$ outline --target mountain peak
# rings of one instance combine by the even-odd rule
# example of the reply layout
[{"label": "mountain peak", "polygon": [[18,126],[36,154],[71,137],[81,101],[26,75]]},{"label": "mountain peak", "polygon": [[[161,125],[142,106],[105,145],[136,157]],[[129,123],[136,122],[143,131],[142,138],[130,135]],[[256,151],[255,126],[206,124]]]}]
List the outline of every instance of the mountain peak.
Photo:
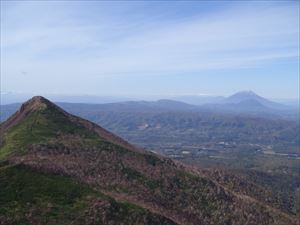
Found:
[{"label": "mountain peak", "polygon": [[45,109],[49,106],[53,106],[54,104],[47,99],[41,96],[34,96],[26,102],[21,105],[20,111],[28,111],[41,110]]},{"label": "mountain peak", "polygon": [[267,100],[258,95],[254,92],[250,90],[245,90],[247,91],[241,91],[234,94],[226,98],[225,101],[227,103],[240,103],[241,101],[250,100],[258,100],[256,101]]},{"label": "mountain peak", "polygon": [[64,111],[47,99],[41,96],[35,96],[30,99],[21,105],[21,107],[6,121],[2,124],[1,125],[1,133],[2,133],[7,129],[16,125],[17,125],[29,117],[35,112],[41,112],[46,110],[55,109],[60,111],[62,112]]},{"label": "mountain peak", "polygon": [[[126,141],[101,127],[91,122],[68,113],[54,103],[41,96],[35,96],[23,103],[18,111],[17,111],[0,126],[0,139],[3,139],[5,133],[13,127],[18,131],[14,133],[17,134],[30,143],[33,139],[35,142],[37,138],[43,139],[48,138],[56,138],[60,135],[74,136],[91,136],[100,138],[100,139],[108,141],[116,145],[135,151],[142,151],[142,150],[130,144]],[[31,135],[28,129],[32,130]],[[32,132],[36,132],[38,134],[33,134]],[[26,136],[27,139],[23,138]],[[35,136],[35,138],[31,137]]]},{"label": "mountain peak", "polygon": [[240,91],[232,95],[233,96],[239,95],[250,96],[258,96],[256,93],[251,90],[243,90],[245,91]]},{"label": "mountain peak", "polygon": [[46,97],[40,96],[35,96],[33,97],[26,102],[43,102],[48,101],[48,102],[50,101],[45,98]]},{"label": "mountain peak", "polygon": [[241,91],[234,94],[228,97],[221,102],[224,104],[238,104],[243,103],[243,105],[248,105],[246,104],[251,103],[251,105],[255,104],[256,106],[260,105],[262,107],[273,109],[283,109],[287,108],[285,106],[275,102],[273,102],[265,98],[258,95],[254,92],[250,90],[246,90],[248,91]]}]

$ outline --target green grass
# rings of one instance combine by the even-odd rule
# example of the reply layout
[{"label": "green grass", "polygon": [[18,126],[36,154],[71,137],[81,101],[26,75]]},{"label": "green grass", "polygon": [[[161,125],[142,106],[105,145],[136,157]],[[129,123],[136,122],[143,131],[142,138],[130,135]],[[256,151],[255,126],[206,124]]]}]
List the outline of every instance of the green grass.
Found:
[{"label": "green grass", "polygon": [[0,149],[0,160],[5,158],[10,155],[16,152],[19,153],[24,153],[29,145],[33,144],[45,143],[51,139],[61,134],[69,134],[79,135],[86,138],[93,139],[98,138],[96,134],[88,130],[81,126],[74,123],[67,118],[64,114],[60,112],[56,109],[46,108],[46,109],[35,111],[30,113],[22,122],[11,128],[4,134],[4,139],[2,145]]},{"label": "green grass", "polygon": [[[76,224],[85,224],[93,221],[100,225],[103,225],[113,221],[113,224],[141,224],[137,221],[147,221],[147,224],[156,224],[161,221],[165,224],[173,224],[173,223],[157,215],[151,213],[147,210],[136,205],[126,202],[118,202],[112,198],[92,189],[86,185],[79,183],[72,179],[67,177],[39,172],[23,165],[11,166],[1,162],[0,169],[0,220],[6,224],[22,225],[31,224],[52,224],[56,223],[61,225],[70,224],[76,220]],[[96,199],[107,203],[100,205],[89,211]]]},{"label": "green grass", "polygon": [[78,216],[78,213],[82,212],[89,204],[88,199],[103,196],[99,193],[94,191],[88,187],[77,183],[70,178],[54,175],[50,175],[36,172],[26,167],[22,166],[6,167],[8,166],[0,168],[0,215],[11,220],[16,224],[26,224],[30,222],[29,216],[30,212],[35,218],[43,223],[47,223],[50,220],[60,220],[62,224],[68,223]]}]

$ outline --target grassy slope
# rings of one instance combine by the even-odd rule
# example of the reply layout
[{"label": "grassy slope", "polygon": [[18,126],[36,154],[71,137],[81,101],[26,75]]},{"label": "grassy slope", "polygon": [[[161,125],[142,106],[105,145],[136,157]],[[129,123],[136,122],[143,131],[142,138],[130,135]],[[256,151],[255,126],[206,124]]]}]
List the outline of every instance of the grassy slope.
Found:
[{"label": "grassy slope", "polygon": [[[95,191],[85,185],[79,184],[74,181],[70,178],[60,176],[41,173],[24,166],[0,166],[0,224],[43,224],[83,224],[105,224],[109,223],[114,224],[175,224],[175,223],[159,215],[154,214],[145,209],[127,202],[117,202],[112,198]],[[49,146],[57,143],[56,139],[67,134],[72,141],[68,144],[82,145],[82,150],[91,146],[101,149],[106,149],[115,148],[121,151],[126,151],[122,147],[114,145],[102,139],[96,134],[78,124],[72,122],[68,116],[59,111],[52,105],[46,105],[46,107],[40,107],[29,113],[26,118],[6,131],[1,141],[0,152],[0,161],[5,164],[7,159],[14,155],[21,155],[26,154],[27,150],[34,144],[42,144]]]},{"label": "grassy slope", "polygon": [[70,178],[54,175],[44,174],[23,166],[8,167],[4,166],[0,168],[0,223],[9,224],[71,224],[91,224],[97,222],[97,224],[106,224],[110,221],[110,224],[145,224],[141,222],[146,220],[147,224],[176,224],[160,216],[150,213],[149,211],[132,204],[124,202],[123,203],[117,202],[111,198],[93,190],[87,186],[78,183]]},{"label": "grassy slope", "polygon": [[49,106],[47,108],[43,108],[39,110],[30,113],[25,120],[10,129],[5,133],[0,150],[0,160],[5,158],[13,153],[17,151],[18,153],[22,152],[24,153],[30,144],[34,144],[43,143],[47,142],[61,133],[65,133],[73,135],[79,135],[85,138],[90,139],[100,139],[97,135],[70,121],[67,116],[63,114],[56,109]]}]

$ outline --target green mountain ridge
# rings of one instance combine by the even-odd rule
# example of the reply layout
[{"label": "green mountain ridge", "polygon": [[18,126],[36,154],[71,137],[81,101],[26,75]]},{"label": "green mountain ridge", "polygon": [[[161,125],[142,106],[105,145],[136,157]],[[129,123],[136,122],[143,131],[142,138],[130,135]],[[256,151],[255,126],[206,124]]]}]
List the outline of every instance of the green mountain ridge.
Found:
[{"label": "green mountain ridge", "polygon": [[[5,191],[0,197],[0,210],[5,213],[0,219],[0,224],[18,224],[23,220],[30,224],[53,224],[60,219],[68,224],[192,224],[275,224],[296,224],[296,219],[294,215],[287,213],[260,199],[256,199],[241,192],[236,192],[219,183],[207,174],[156,154],[144,151],[135,147],[113,134],[90,122],[69,114],[42,97],[36,97],[23,104],[17,112],[5,122],[1,124],[1,138],[0,157],[2,164],[0,169],[1,183]],[[48,209],[48,203],[69,213],[62,215]],[[14,195],[20,191],[20,181],[24,186],[24,190],[28,193],[25,200],[23,195]],[[65,189],[60,192],[60,182],[66,182],[70,189]],[[89,195],[100,196],[98,202],[89,199]],[[36,209],[40,210],[44,213],[41,217],[34,213]],[[79,221],[72,216],[77,214],[84,215]]]}]

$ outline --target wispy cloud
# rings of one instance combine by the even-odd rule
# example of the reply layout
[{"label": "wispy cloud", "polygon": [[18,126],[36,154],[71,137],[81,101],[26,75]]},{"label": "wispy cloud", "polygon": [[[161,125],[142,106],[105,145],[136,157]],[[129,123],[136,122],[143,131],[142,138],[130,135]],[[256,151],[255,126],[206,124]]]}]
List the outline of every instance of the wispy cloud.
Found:
[{"label": "wispy cloud", "polygon": [[142,76],[146,75],[199,72],[206,70],[258,67],[274,61],[282,59],[299,57],[299,16],[298,3],[246,4],[233,5],[222,11],[211,11],[203,16],[204,11],[194,12],[190,15],[170,17],[170,9],[162,10],[155,14],[148,12],[142,4],[130,3],[121,5],[104,3],[86,4],[82,2],[47,3],[43,4],[33,1],[28,3],[13,4],[1,3],[6,4],[1,13],[1,40],[2,72],[5,85],[10,85],[20,71],[28,71],[29,80],[38,78],[42,76],[46,79],[62,76],[72,79],[75,75],[82,76],[82,80],[87,77],[138,74]]}]

